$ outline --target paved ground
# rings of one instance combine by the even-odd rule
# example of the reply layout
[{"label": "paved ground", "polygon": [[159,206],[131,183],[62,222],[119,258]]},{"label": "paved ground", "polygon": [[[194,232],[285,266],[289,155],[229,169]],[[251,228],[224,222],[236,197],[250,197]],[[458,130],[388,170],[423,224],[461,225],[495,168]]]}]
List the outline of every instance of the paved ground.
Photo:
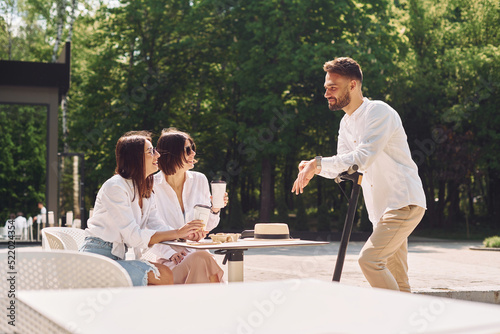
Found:
[{"label": "paved ground", "polygon": [[[500,291],[500,252],[471,250],[470,247],[482,247],[481,242],[456,241],[426,241],[415,238],[409,242],[409,271],[410,283],[414,291],[422,291],[432,289],[437,291],[452,290],[483,290]],[[245,252],[245,281],[260,281],[296,278],[315,278],[320,280],[331,281],[340,242],[332,242],[324,246],[310,246],[266,249],[253,249]],[[341,284],[364,287],[370,287],[362,273],[357,262],[357,256],[364,242],[349,242],[342,274]],[[222,263],[223,255],[216,255],[217,262]],[[227,272],[227,265],[222,268]]]},{"label": "paved ground", "polygon": [[[488,299],[500,304],[500,252],[471,250],[470,247],[482,247],[481,242],[473,241],[440,241],[417,238],[412,238],[409,244],[409,269],[410,283],[414,292],[473,291],[488,291]],[[246,251],[244,262],[245,267],[244,278],[246,282],[277,280],[296,278],[314,278],[326,281],[331,281],[340,242],[332,242],[324,246],[307,246],[283,248],[254,249]],[[357,256],[364,242],[350,242],[348,247],[340,284],[364,287],[369,287],[357,263]],[[479,301],[484,301],[485,296],[473,296],[467,295],[459,297],[453,296],[450,297]],[[228,267],[222,265],[223,255],[215,255],[216,259],[226,273]],[[40,246],[33,249],[41,249]]]}]

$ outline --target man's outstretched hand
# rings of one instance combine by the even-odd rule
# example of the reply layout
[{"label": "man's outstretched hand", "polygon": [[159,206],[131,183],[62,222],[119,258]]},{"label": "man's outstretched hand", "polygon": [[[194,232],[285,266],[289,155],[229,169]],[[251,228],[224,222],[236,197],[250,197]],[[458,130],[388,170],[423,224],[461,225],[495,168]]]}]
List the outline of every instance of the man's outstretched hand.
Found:
[{"label": "man's outstretched hand", "polygon": [[303,189],[308,185],[309,181],[313,178],[317,171],[316,165],[316,161],[317,160],[313,159],[309,161],[301,161],[298,167],[299,173],[293,185],[291,192],[296,194],[303,193]]}]

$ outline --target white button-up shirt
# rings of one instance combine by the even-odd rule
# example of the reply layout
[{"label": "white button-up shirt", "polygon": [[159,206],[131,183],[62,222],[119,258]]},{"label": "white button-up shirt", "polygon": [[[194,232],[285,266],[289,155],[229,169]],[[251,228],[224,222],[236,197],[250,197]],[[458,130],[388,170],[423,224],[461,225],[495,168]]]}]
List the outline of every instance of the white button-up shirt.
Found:
[{"label": "white button-up shirt", "polygon": [[161,221],[157,214],[156,204],[153,193],[150,198],[142,198],[142,209],[139,205],[139,195],[136,193],[134,199],[134,189],[132,181],[125,179],[119,175],[115,175],[104,183],[98,193],[95,204],[93,216],[87,222],[88,227],[86,230],[88,235],[100,238],[105,241],[113,243],[112,254],[123,259],[125,258],[125,244],[129,247],[133,247],[136,259],[140,259],[143,250],[148,248],[151,237],[158,231],[167,231],[172,229]]},{"label": "white button-up shirt", "polygon": [[402,122],[397,112],[387,104],[381,101],[371,101],[364,97],[362,105],[350,116],[346,114],[341,121],[338,138],[337,155],[322,159],[322,169],[319,175],[328,178],[333,178],[356,163],[363,174],[362,183],[363,194],[370,221],[376,225],[385,212],[392,210],[399,209],[408,205],[416,205],[426,209],[426,200],[421,181],[418,175],[418,168],[412,159]]},{"label": "white button-up shirt", "polygon": [[[193,171],[187,171],[182,194],[182,199],[184,207],[184,213],[183,213],[176,193],[166,181],[164,172],[160,172],[155,175],[154,190],[159,216],[167,225],[174,229],[178,229],[190,221],[194,220],[194,206],[198,204],[211,206],[210,192],[208,180],[204,174]],[[159,257],[169,260],[171,256],[179,252],[166,245],[157,244],[153,248],[154,253]],[[216,227],[220,220],[220,215],[210,213],[205,230],[209,231]],[[190,249],[185,249],[186,252],[195,251]]]}]

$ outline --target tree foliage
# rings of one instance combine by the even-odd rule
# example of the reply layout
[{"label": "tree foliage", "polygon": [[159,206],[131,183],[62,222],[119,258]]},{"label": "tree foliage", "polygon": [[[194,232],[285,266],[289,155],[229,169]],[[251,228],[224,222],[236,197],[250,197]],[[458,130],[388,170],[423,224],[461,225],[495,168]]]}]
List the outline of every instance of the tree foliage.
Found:
[{"label": "tree foliage", "polygon": [[20,211],[26,214],[34,215],[38,213],[36,204],[45,198],[46,178],[46,149],[45,145],[46,131],[45,125],[47,112],[45,107],[38,107],[14,105],[0,105],[0,127],[2,131],[0,138],[0,191],[1,204],[0,213],[3,218],[2,225],[11,213],[16,213]]},{"label": "tree foliage", "polygon": [[[114,173],[114,143],[124,132],[135,129],[152,130],[157,136],[163,128],[174,126],[191,134],[197,143],[198,170],[206,174],[209,179],[222,178],[228,182],[230,201],[222,220],[222,227],[237,229],[251,227],[255,221],[281,220],[300,230],[334,230],[342,227],[347,201],[333,181],[315,178],[300,199],[290,193],[300,160],[335,154],[338,126],[342,112],[333,113],[328,110],[324,97],[322,63],[337,56],[351,56],[362,65],[364,74],[363,92],[366,97],[388,101],[402,116],[414,158],[418,165],[428,200],[428,211],[422,227],[461,229],[464,221],[495,227],[500,218],[500,156],[498,152],[500,117],[497,112],[499,77],[499,3],[492,0],[378,0],[374,1],[280,0],[163,0],[123,0],[115,7],[100,6],[94,11],[87,1],[75,22],[72,50],[72,83],[68,100],[68,145],[72,151],[86,153],[86,203],[90,207],[101,184]],[[24,26],[12,40],[14,59],[43,60],[49,56],[53,42],[45,36],[55,36],[57,24],[56,6],[33,0],[22,3],[28,8]],[[360,214],[358,229],[367,229],[367,214]],[[48,23],[44,29],[36,24],[35,17],[43,17]],[[8,17],[4,15],[0,27],[7,27]],[[16,181],[16,176],[7,176],[6,183]],[[341,185],[345,192],[349,193],[350,185]],[[6,60],[8,51],[2,50],[1,57]]]}]

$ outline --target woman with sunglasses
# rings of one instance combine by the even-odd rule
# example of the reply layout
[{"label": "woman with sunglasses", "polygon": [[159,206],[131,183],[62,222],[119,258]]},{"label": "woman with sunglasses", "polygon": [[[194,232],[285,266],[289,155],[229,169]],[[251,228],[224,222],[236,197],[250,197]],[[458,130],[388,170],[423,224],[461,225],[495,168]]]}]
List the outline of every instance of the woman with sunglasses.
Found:
[{"label": "woman with sunglasses", "polygon": [[[128,132],[118,140],[116,147],[116,174],[105,182],[98,192],[94,208],[94,214],[88,221],[87,236],[85,242],[80,251],[100,254],[117,261],[129,274],[134,286],[147,285],[161,285],[173,283],[173,275],[170,269],[162,264],[139,260],[144,250],[159,242],[181,238],[191,239],[199,236],[195,234],[202,226],[201,221],[193,221],[188,224],[184,224],[175,230],[165,225],[157,214],[156,203],[152,192],[153,184],[153,174],[158,171],[158,154],[151,144],[151,137],[149,132]],[[125,255],[129,247],[133,247],[136,260],[125,260]]]},{"label": "woman with sunglasses", "polygon": [[[172,228],[180,227],[194,219],[194,206],[198,204],[211,206],[211,198],[208,181],[204,174],[192,170],[197,160],[195,160],[196,150],[194,142],[190,135],[173,128],[163,130],[157,144],[158,151],[161,155],[158,161],[160,172],[156,174],[154,187],[159,215]],[[156,245],[152,250],[159,258],[158,262],[165,264],[173,271],[175,284],[182,283],[197,283],[220,282],[223,275],[222,269],[218,266],[213,257],[208,251],[198,251],[190,249],[175,249],[166,245]],[[204,238],[208,232],[219,224],[221,208],[212,208],[205,230],[201,230],[196,236],[200,239]],[[228,200],[226,192],[225,199],[225,206]]]}]

